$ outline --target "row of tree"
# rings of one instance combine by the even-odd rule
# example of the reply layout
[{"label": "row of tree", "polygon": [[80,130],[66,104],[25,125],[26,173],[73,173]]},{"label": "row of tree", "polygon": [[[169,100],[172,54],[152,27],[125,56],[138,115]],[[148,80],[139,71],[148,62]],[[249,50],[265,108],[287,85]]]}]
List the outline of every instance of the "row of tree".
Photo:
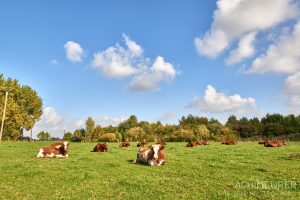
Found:
[{"label": "row of tree", "polygon": [[285,116],[278,114],[268,114],[261,119],[256,118],[248,119],[244,117],[238,120],[234,115],[230,116],[224,125],[216,119],[209,119],[192,115],[184,116],[180,119],[178,125],[164,125],[158,121],[155,123],[150,123],[146,121],[138,121],[136,116],[132,115],[125,121],[116,126],[100,127],[102,126],[96,124],[94,120],[90,117],[85,121],[86,128],[75,130],[73,134],[69,132],[65,134],[63,139],[76,142],[83,141],[89,142],[94,141],[106,141],[115,142],[124,140],[135,141],[147,140],[150,141],[156,141],[161,139],[167,141],[173,141],[208,140],[215,140],[219,141],[228,140],[234,140],[246,138],[251,138],[255,137],[260,138],[272,138],[286,135],[294,133],[300,135],[300,116],[290,115]]},{"label": "row of tree", "polygon": [[[275,137],[283,135],[294,134],[300,135],[300,115],[296,116],[292,114],[285,116],[278,114],[268,114],[261,119],[255,118],[250,119],[244,118],[238,119],[234,116],[230,116],[224,125],[215,119],[207,119],[206,117],[192,116],[194,115],[183,116],[179,121],[178,125],[164,125],[159,122],[151,123],[144,121],[138,121],[137,117],[133,115],[123,122],[116,126],[102,127],[96,124],[94,120],[90,117],[86,120],[86,124],[85,128],[76,130],[72,133],[69,132],[64,135],[64,139],[75,141],[120,141],[124,140],[137,141],[145,139],[151,141],[161,139],[168,141],[208,140],[225,140],[242,138],[263,137]],[[2,140],[18,140],[22,138],[24,130],[30,130],[34,126],[35,122],[39,120],[42,114],[42,99],[38,96],[37,92],[29,86],[20,84],[17,80],[10,78],[6,79],[0,73],[0,102],[5,102],[6,92],[9,92],[5,115],[5,123]],[[38,134],[38,140],[47,140],[51,139],[50,133],[42,132]],[[1,114],[5,111],[0,105],[0,112]]]}]

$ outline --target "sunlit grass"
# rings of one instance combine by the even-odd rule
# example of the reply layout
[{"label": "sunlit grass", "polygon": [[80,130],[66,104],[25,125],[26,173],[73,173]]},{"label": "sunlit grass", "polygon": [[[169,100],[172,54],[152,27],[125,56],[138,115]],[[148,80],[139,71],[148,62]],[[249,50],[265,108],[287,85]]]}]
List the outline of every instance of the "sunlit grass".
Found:
[{"label": "sunlit grass", "polygon": [[[266,148],[254,142],[241,142],[237,145],[222,145],[218,143],[213,143],[208,146],[199,146],[195,148],[187,148],[184,143],[168,143],[165,149],[166,159],[166,165],[158,167],[150,167],[131,163],[136,157],[137,147],[134,145],[126,149],[119,148],[117,143],[110,143],[108,153],[94,153],[90,152],[96,143],[70,143],[69,158],[65,159],[40,159],[34,158],[39,147],[49,144],[51,142],[34,142],[30,143],[24,142],[3,142],[0,146],[0,199],[300,199],[300,159],[289,159],[292,153],[300,152],[300,143],[295,142],[281,148]],[[282,183],[288,184],[282,187]]]}]

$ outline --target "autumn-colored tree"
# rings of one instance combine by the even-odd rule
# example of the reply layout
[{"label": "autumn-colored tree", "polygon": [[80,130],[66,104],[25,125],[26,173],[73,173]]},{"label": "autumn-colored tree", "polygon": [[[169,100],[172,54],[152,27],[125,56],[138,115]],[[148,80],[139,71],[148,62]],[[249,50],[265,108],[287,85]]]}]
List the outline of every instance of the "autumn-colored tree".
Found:
[{"label": "autumn-colored tree", "polygon": [[91,118],[93,117],[88,117],[88,119],[86,121],[86,135],[85,140],[89,142],[91,142],[94,132],[95,125],[95,121]]},{"label": "autumn-colored tree", "polygon": [[210,132],[207,128],[206,125],[202,124],[203,125],[199,125],[194,129],[194,133],[197,139],[199,139],[207,141],[210,136]]},{"label": "autumn-colored tree", "polygon": [[30,87],[26,85],[22,86],[17,80],[11,78],[5,79],[1,73],[0,76],[0,100],[1,104],[0,109],[1,117],[3,113],[3,106],[2,102],[4,102],[6,91],[8,91],[8,96],[5,117],[3,135],[3,140],[15,140],[20,139],[22,135],[24,130],[30,130],[34,125],[40,118],[42,114],[42,99],[38,96],[37,92]]}]

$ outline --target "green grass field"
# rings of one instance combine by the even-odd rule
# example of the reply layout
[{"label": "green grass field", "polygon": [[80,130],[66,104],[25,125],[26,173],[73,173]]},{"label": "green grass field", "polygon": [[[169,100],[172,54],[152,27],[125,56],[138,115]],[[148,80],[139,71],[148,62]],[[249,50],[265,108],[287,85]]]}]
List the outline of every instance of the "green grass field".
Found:
[{"label": "green grass field", "polygon": [[50,158],[38,159],[34,158],[39,147],[51,144],[51,142],[3,142],[0,146],[0,199],[269,199],[300,199],[300,158],[289,158],[291,153],[300,151],[300,142],[290,142],[288,146],[280,148],[266,148],[254,142],[241,142],[237,145],[229,146],[213,143],[208,146],[199,146],[195,148],[187,148],[184,143],[168,143],[165,149],[166,159],[166,165],[158,167],[152,167],[130,163],[136,156],[137,149],[135,145],[127,149],[120,149],[117,143],[109,143],[109,153],[94,153],[90,152],[96,143],[71,143],[69,149],[69,158],[65,159]]}]

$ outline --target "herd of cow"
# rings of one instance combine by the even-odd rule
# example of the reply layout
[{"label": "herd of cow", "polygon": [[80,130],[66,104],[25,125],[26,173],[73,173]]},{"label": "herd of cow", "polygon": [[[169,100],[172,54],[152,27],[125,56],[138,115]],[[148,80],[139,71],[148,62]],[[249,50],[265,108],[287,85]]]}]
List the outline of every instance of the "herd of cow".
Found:
[{"label": "herd of cow", "polygon": [[[151,166],[159,166],[165,164],[164,145],[166,145],[166,143],[162,141],[158,142],[147,147],[144,146],[149,143],[145,141],[143,141],[136,144],[139,148],[136,160],[133,161],[133,163],[140,163],[147,164]],[[59,142],[49,145],[51,146],[40,148],[36,157],[39,158],[50,158],[54,157],[61,158],[67,158],[68,156],[68,149],[69,143],[66,141],[61,141],[63,142]],[[98,143],[93,149],[91,152],[106,152],[108,151],[108,147],[107,143],[102,144]],[[120,143],[120,147],[129,147],[130,143],[127,141]]]},{"label": "herd of cow", "polygon": [[[146,141],[142,141],[137,144],[137,147],[139,147],[136,160],[133,161],[133,163],[140,163],[147,164],[151,166],[159,166],[165,164],[165,160],[164,147],[166,144],[163,140],[155,144],[145,147],[149,143]],[[40,148],[36,157],[39,158],[53,157],[62,158],[68,158],[68,148],[69,144],[66,140],[61,142],[57,142],[47,147]],[[264,144],[265,147],[281,147],[288,144],[283,141],[276,141],[264,140],[257,143],[260,144]],[[107,143],[102,144],[98,143],[91,152],[108,152],[108,147]],[[189,147],[195,147],[199,145],[209,145],[209,142],[205,141],[189,141],[186,146]],[[225,141],[220,144],[233,145],[237,144],[236,141]],[[131,142],[126,141],[120,144],[120,147],[129,147]]]}]

